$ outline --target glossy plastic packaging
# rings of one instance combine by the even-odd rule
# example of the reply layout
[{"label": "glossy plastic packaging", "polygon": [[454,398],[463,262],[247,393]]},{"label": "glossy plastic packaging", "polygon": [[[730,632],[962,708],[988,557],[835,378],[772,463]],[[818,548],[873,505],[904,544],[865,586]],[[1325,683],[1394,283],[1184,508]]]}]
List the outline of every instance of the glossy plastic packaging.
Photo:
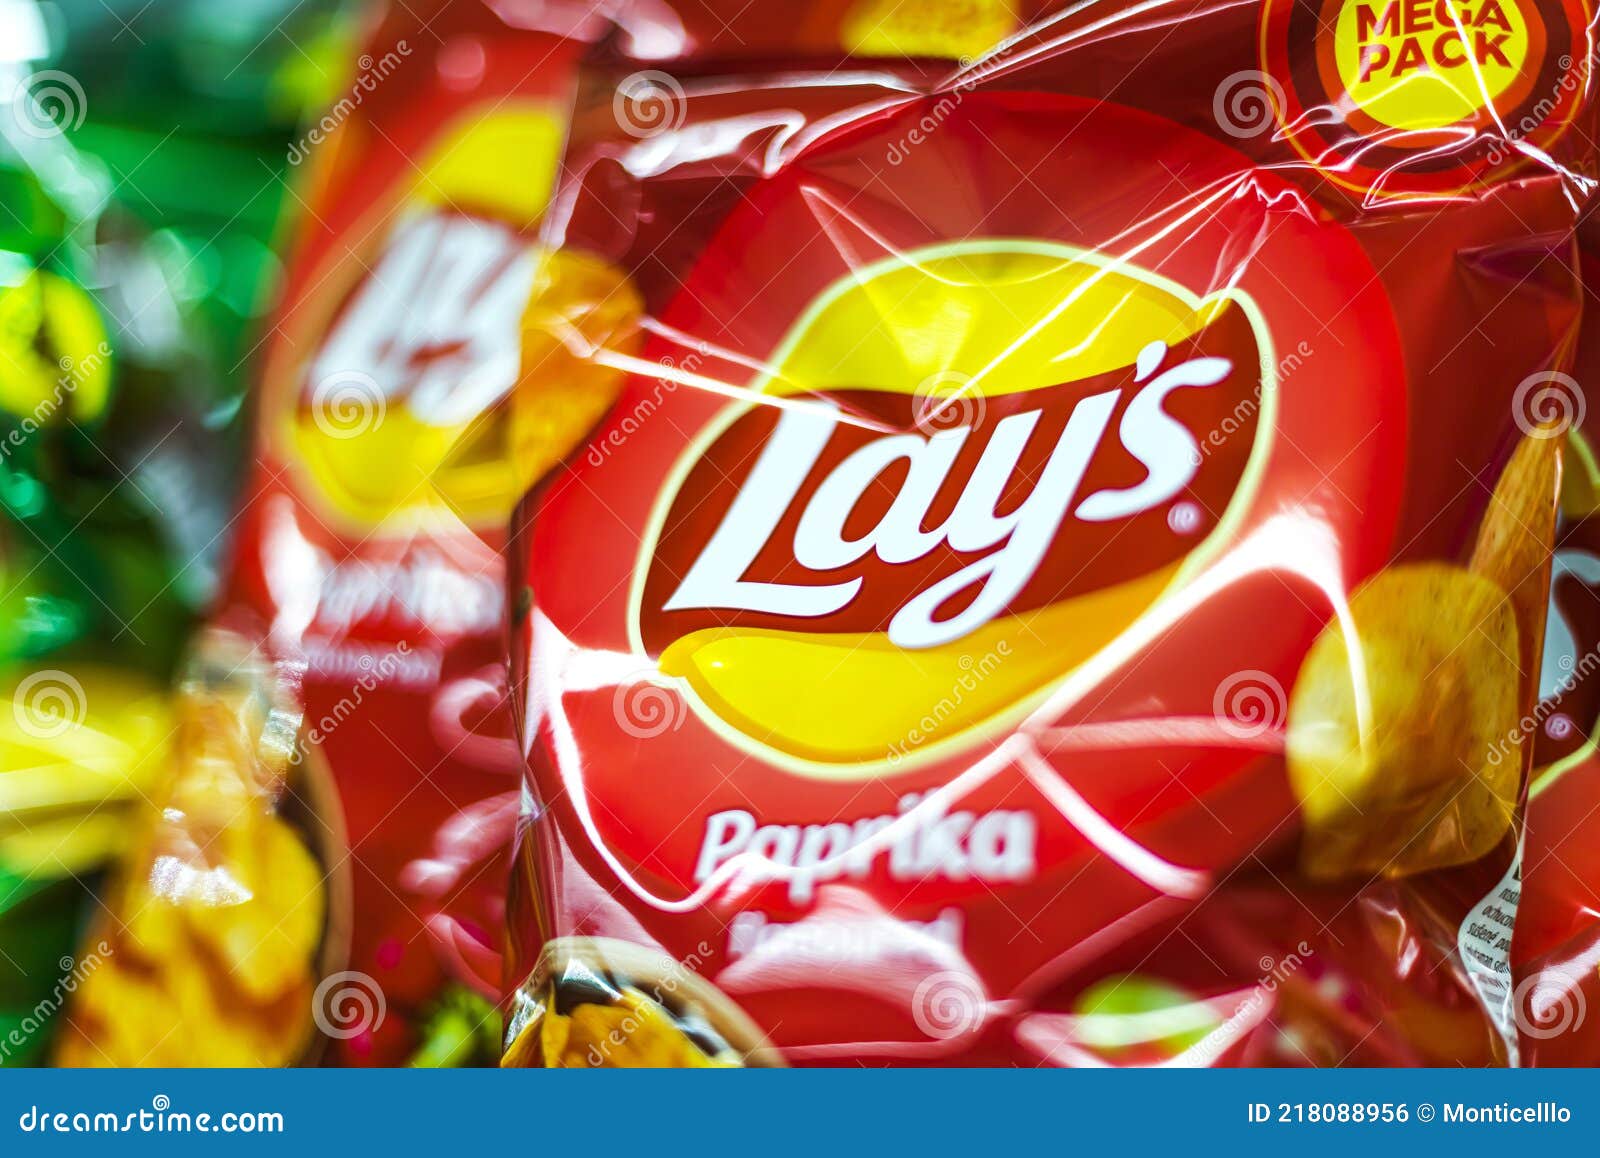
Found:
[{"label": "glossy plastic packaging", "polygon": [[[155,969],[172,997],[156,1020],[125,1025],[110,1056],[80,1040],[70,1060],[84,1065],[151,1060],[174,1023],[192,1064],[480,1065],[496,1057],[507,853],[518,802],[518,759],[505,702],[503,528],[525,481],[505,455],[506,400],[517,377],[521,317],[532,287],[534,229],[547,202],[566,129],[579,43],[601,27],[587,4],[429,3],[378,5],[346,91],[289,150],[298,175],[282,298],[258,352],[254,461],[232,530],[231,560],[222,597],[196,655],[223,638],[274,688],[282,753],[263,785],[247,721],[204,710],[186,727],[205,776],[179,774],[172,790],[187,794],[153,822],[111,903],[131,935],[132,981],[111,969],[83,1004],[104,1011]],[[135,919],[144,911],[169,910],[169,921],[228,943],[231,969],[210,969],[192,941]],[[261,841],[297,832],[270,856]],[[238,978],[267,978],[241,999]],[[264,1020],[275,1032],[265,1041],[246,1031]]]},{"label": "glossy plastic packaging", "polygon": [[502,529],[520,483],[503,452],[505,398],[516,379],[520,320],[533,278],[532,232],[545,206],[564,135],[583,11],[577,5],[522,5],[527,23],[507,22],[488,4],[388,6],[361,59],[352,98],[307,131],[308,179],[289,257],[285,292],[262,356],[256,419],[259,464],[242,503],[224,622],[263,640],[273,656],[303,666],[304,750],[335,785],[354,889],[345,976],[318,1004],[332,1059],[349,1064],[400,1064],[427,1046],[428,1024],[469,992],[491,1001],[499,992],[505,853],[517,799],[515,751],[504,706]]},{"label": "glossy plastic packaging", "polygon": [[1109,3],[1042,11],[990,51],[953,63],[901,30],[887,43],[843,35],[851,5],[800,5],[790,46],[734,33],[697,38],[687,4],[652,37],[612,38],[587,66],[527,312],[509,436],[518,468],[537,481],[518,508],[511,545],[513,699],[528,778],[513,888],[507,1065],[746,1064],[1503,1064],[1521,1061],[1508,958],[1565,428],[1548,410],[1549,385],[1571,369],[1580,312],[1574,229],[1591,186],[1589,28],[1577,5]]},{"label": "glossy plastic packaging", "polygon": [[1600,999],[1600,764],[1595,750],[1600,698],[1600,468],[1595,453],[1600,414],[1591,411],[1589,388],[1600,369],[1600,232],[1591,201],[1579,231],[1579,268],[1584,280],[1584,315],[1573,372],[1555,383],[1547,399],[1548,417],[1565,427],[1562,499],[1541,672],[1540,701],[1526,721],[1534,742],[1534,766],[1530,777],[1520,899],[1513,950],[1513,1009],[1526,1065],[1600,1065],[1600,1025],[1590,1017]]}]

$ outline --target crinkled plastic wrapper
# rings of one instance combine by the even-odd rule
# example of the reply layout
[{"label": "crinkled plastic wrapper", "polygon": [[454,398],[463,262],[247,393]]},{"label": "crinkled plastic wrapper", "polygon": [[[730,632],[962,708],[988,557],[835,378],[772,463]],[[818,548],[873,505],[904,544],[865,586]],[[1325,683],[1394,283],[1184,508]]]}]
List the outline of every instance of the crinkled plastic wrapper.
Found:
[{"label": "crinkled plastic wrapper", "polygon": [[272,664],[244,638],[215,629],[198,637],[172,703],[173,737],[162,778],[147,790],[149,806],[128,823],[127,851],[98,911],[73,978],[72,1003],[54,1061],[65,1066],[279,1066],[316,1061],[324,1050],[310,1014],[319,979],[339,971],[349,947],[350,874],[340,832],[328,823],[338,811],[325,768],[297,756],[300,715],[292,670]]},{"label": "crinkled plastic wrapper", "polygon": [[259,639],[274,658],[303,669],[303,748],[327,766],[336,794],[353,892],[347,968],[308,1003],[334,1062],[385,1065],[471,1060],[479,1026],[497,1022],[507,849],[517,806],[517,758],[504,701],[504,581],[500,550],[509,509],[524,486],[504,455],[505,400],[517,376],[521,316],[533,281],[533,230],[546,204],[566,129],[577,47],[587,27],[575,5],[539,5],[510,23],[485,4],[394,6],[369,38],[352,91],[357,99],[310,130],[304,201],[273,332],[263,348],[257,407],[258,466],[242,507],[222,621]]},{"label": "crinkled plastic wrapper", "polygon": [[1600,368],[1600,326],[1594,325],[1600,292],[1600,230],[1591,200],[1579,229],[1579,266],[1585,286],[1585,314],[1572,375],[1553,383],[1544,401],[1547,418],[1567,428],[1558,534],[1551,562],[1552,583],[1540,675],[1540,700],[1524,723],[1534,738],[1534,764],[1528,792],[1527,821],[1512,960],[1514,983],[1512,1006],[1525,1064],[1571,1066],[1600,1064],[1600,1024],[1593,1023],[1589,1011],[1600,998],[1600,898],[1595,885],[1600,879],[1600,761],[1595,754],[1596,725],[1600,712],[1600,475],[1595,454],[1598,415],[1590,410],[1585,387]]},{"label": "crinkled plastic wrapper", "polygon": [[[1589,30],[1581,7],[1556,3],[1110,3],[1039,13],[983,54],[846,5],[796,6],[793,51],[690,36],[676,59],[617,39],[587,69],[527,314],[510,433],[518,467],[539,480],[518,507],[512,544],[513,694],[528,774],[513,896],[507,1065],[944,1064],[1510,1064],[1523,1060],[1508,964],[1565,430],[1549,389],[1571,370],[1580,311],[1574,228],[1592,184]],[[830,57],[816,29],[859,20]]]},{"label": "crinkled plastic wrapper", "polygon": [[228,581],[196,660],[221,637],[279,687],[289,733],[273,774],[260,784],[248,721],[186,699],[179,709],[197,715],[171,790],[182,798],[149,823],[112,905],[131,947],[86,987],[78,1018],[93,1031],[68,1047],[74,1063],[437,1065],[493,1062],[497,1055],[505,886],[521,769],[505,699],[504,525],[528,481],[507,458],[508,396],[518,376],[521,321],[535,277],[535,229],[553,184],[571,105],[578,47],[602,27],[583,3],[537,3],[503,14],[487,3],[379,6],[346,97],[308,128],[289,156],[301,173],[282,300],[259,350],[255,459],[233,531]]}]

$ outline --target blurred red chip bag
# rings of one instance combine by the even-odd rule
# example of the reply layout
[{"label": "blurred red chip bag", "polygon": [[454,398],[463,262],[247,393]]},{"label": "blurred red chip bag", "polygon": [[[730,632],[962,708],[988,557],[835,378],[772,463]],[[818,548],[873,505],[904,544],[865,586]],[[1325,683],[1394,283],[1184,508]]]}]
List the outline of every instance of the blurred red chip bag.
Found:
[{"label": "blurred red chip bag", "polygon": [[[506,399],[519,375],[521,321],[535,277],[534,230],[553,187],[572,97],[578,47],[602,26],[591,5],[558,2],[509,6],[475,2],[382,5],[349,93],[297,144],[290,161],[305,159],[282,302],[264,342],[256,414],[258,461],[236,525],[230,582],[218,619],[262,638],[275,658],[304,666],[304,749],[335,781],[354,886],[348,984],[318,989],[336,1059],[351,1064],[400,1064],[425,1043],[427,1021],[465,987],[486,1013],[499,988],[507,849],[517,806],[517,757],[504,700],[504,579],[500,549],[510,508],[528,480],[507,457]],[[343,991],[366,993],[365,1016],[340,1016]]]},{"label": "blurred red chip bag", "polygon": [[[1482,916],[1514,868],[1555,522],[1560,437],[1522,407],[1526,383],[1568,370],[1580,305],[1572,262],[1575,204],[1593,161],[1573,124],[1587,80],[1583,16],[1558,4],[1492,6],[1524,36],[1493,90],[1452,66],[1397,98],[1353,39],[1392,38],[1390,73],[1416,52],[1401,23],[1320,18],[1317,5],[1111,4],[1049,17],[973,64],[785,59],[777,72],[709,54],[649,66],[613,44],[586,73],[526,332],[511,429],[519,463],[543,473],[513,523],[513,689],[530,790],[513,889],[509,1064],[706,1064],[867,1060],[1036,1064],[1031,1017],[1073,1009],[1089,967],[1170,910],[1176,931],[1235,875],[1254,873],[1385,910],[1446,969],[1441,1004],[1475,1019],[1453,1060],[1512,1060],[1507,934]],[[586,444],[549,469],[562,431],[603,410]],[[1434,30],[1449,60],[1472,36]],[[1158,976],[1181,936],[1152,947]]]}]

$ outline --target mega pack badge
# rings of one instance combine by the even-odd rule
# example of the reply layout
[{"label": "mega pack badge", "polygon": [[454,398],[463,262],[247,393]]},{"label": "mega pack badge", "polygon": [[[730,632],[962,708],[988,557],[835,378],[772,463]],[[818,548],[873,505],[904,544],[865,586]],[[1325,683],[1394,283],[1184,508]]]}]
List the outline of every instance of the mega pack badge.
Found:
[{"label": "mega pack badge", "polygon": [[1492,173],[1544,157],[1583,104],[1593,61],[1588,9],[1582,0],[1272,0],[1262,6],[1261,51],[1266,84],[1277,118],[1277,128],[1301,154],[1334,181],[1362,194],[1380,198],[1442,196],[1473,186]]}]

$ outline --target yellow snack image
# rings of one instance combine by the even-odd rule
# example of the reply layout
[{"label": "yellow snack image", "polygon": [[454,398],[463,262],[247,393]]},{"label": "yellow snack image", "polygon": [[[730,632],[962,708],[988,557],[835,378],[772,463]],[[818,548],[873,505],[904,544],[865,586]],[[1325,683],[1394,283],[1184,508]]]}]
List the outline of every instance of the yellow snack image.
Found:
[{"label": "yellow snack image", "polygon": [[2,678],[0,696],[0,868],[26,877],[52,879],[93,869],[126,848],[131,814],[162,776],[173,721],[166,690],[148,678],[92,664],[72,664],[69,669],[15,670]]},{"label": "yellow snack image", "polygon": [[1561,514],[1572,520],[1590,517],[1600,511],[1600,463],[1587,437],[1578,429],[1568,429],[1563,440],[1561,459]]},{"label": "yellow snack image", "polygon": [[1523,738],[1518,728],[1518,629],[1510,598],[1496,583],[1461,568],[1433,563],[1397,567],[1379,573],[1353,592],[1346,623],[1336,619],[1320,634],[1300,669],[1289,703],[1287,756],[1289,782],[1303,810],[1302,869],[1317,879],[1367,873],[1396,877],[1467,862],[1490,852],[1511,825],[1517,803]]},{"label": "yellow snack image", "polygon": [[706,979],[648,949],[602,938],[568,938],[552,942],[541,965],[514,996],[502,1068],[720,1068],[782,1064],[747,1015]]},{"label": "yellow snack image", "polygon": [[[418,200],[484,214],[521,226],[533,225],[542,216],[555,183],[565,131],[564,119],[546,105],[506,103],[450,129],[422,160],[414,192]],[[507,165],[507,157],[517,157],[516,165]]]},{"label": "yellow snack image", "polygon": [[[626,375],[612,360],[633,356],[640,343],[638,324],[644,309],[642,300],[624,273],[590,256],[563,250],[541,254],[536,268],[534,290],[523,318],[521,369],[511,408],[510,459],[515,462],[524,486],[533,483],[573,450],[618,397]],[[473,441],[466,439],[460,453],[469,451]]]},{"label": "yellow snack image", "polygon": [[370,231],[382,249],[352,265],[364,274],[354,285],[328,284],[346,295],[309,358],[284,364],[286,394],[295,400],[284,417],[285,453],[334,515],[361,528],[500,527],[527,484],[525,465],[511,458],[506,399],[517,380],[519,327],[539,261],[529,231],[545,209],[558,166],[565,121],[547,106],[514,104],[465,119],[444,132],[421,161],[416,182]]},{"label": "yellow snack image", "polygon": [[547,1013],[538,1031],[543,1065],[549,1068],[708,1068],[721,1065],[738,1065],[737,1060],[718,1060],[723,1054],[712,1057],[684,1033],[664,1010],[636,990],[625,988],[614,1005],[579,1004],[567,1015]]},{"label": "yellow snack image", "polygon": [[1562,440],[1550,431],[1538,430],[1522,437],[1495,486],[1484,514],[1469,566],[1472,571],[1492,581],[1510,594],[1523,650],[1520,660],[1530,679],[1538,672],[1551,577],[1552,547],[1555,541],[1562,468]]},{"label": "yellow snack image", "polygon": [[96,945],[97,967],[82,979],[68,1010],[55,1060],[65,1066],[284,1066],[304,1059],[314,1039],[311,996],[327,945],[330,875],[286,813],[292,717],[272,697],[262,670],[219,655],[219,671],[185,682],[176,699],[177,730],[164,783],[154,788],[134,827],[134,837],[87,940]]},{"label": "yellow snack image", "polygon": [[271,815],[247,813],[221,831],[216,841],[217,861],[241,892],[235,903],[218,905],[204,921],[190,921],[190,934],[214,955],[233,982],[253,1000],[267,1002],[305,983],[307,963],[314,956],[322,928],[323,904],[319,870],[308,849],[288,826]]},{"label": "yellow snack image", "polygon": [[11,284],[0,283],[0,410],[38,422],[93,421],[105,411],[112,377],[112,357],[104,324],[94,303],[84,290],[61,276],[34,269]]}]

